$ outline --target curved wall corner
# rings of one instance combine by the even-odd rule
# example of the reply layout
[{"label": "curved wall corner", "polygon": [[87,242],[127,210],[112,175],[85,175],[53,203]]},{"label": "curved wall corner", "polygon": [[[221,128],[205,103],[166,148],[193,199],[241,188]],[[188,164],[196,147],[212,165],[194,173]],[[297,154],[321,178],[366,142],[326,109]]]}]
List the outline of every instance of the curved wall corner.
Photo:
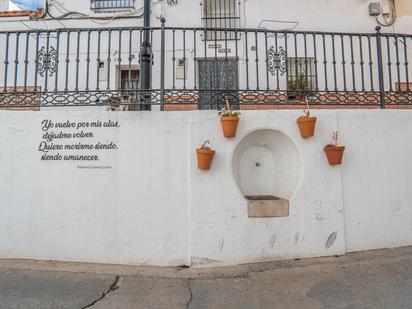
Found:
[{"label": "curved wall corner", "polygon": [[288,136],[279,131],[271,129],[260,129],[249,134],[242,139],[235,150],[232,161],[232,165],[234,177],[239,189],[244,196],[274,196],[286,200],[290,200],[297,186],[299,179],[302,165],[299,151],[295,145]]}]

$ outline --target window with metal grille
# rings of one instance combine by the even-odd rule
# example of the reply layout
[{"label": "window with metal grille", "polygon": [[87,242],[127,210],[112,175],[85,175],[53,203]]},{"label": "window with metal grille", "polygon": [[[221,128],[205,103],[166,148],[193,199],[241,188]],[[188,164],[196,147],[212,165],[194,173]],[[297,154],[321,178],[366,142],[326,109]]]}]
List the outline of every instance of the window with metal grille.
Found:
[{"label": "window with metal grille", "polygon": [[120,85],[122,90],[134,90],[138,88],[140,71],[138,70],[121,70],[121,76]]},{"label": "window with metal grille", "polygon": [[[233,29],[239,27],[238,0],[203,0],[203,23],[204,27],[209,28],[218,28]],[[232,40],[236,39],[236,33],[233,31],[215,31],[209,30],[206,35],[206,40]]]},{"label": "window with metal grille", "polygon": [[316,86],[316,81],[315,58],[295,57],[293,58],[288,58],[288,63],[287,67],[288,73],[288,90],[292,92],[303,93],[310,91],[315,90]]},{"label": "window with metal grille", "polygon": [[136,0],[91,0],[91,9],[95,11],[107,11],[123,9],[128,9],[126,10],[134,9],[134,1]]}]

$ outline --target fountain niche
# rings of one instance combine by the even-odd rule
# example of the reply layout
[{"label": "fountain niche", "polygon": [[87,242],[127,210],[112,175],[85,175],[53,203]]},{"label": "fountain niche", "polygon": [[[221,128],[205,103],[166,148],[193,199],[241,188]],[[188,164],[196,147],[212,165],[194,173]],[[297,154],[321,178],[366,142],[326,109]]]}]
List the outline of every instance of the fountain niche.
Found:
[{"label": "fountain niche", "polygon": [[238,187],[245,198],[248,206],[248,217],[253,218],[282,217],[289,217],[289,202],[297,186],[299,180],[301,169],[301,158],[298,149],[288,136],[279,131],[270,129],[261,129],[253,132],[244,137],[238,145],[234,153],[233,160],[233,174]]}]

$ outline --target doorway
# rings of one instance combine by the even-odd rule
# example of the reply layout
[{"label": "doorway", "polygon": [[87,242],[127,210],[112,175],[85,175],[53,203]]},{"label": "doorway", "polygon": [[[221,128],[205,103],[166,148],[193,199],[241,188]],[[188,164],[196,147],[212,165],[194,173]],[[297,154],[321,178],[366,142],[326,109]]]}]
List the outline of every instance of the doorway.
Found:
[{"label": "doorway", "polygon": [[199,59],[198,62],[199,97],[198,104],[198,108],[202,110],[218,110],[224,108],[226,99],[230,101],[233,109],[239,109],[238,94],[238,61],[235,59]]}]

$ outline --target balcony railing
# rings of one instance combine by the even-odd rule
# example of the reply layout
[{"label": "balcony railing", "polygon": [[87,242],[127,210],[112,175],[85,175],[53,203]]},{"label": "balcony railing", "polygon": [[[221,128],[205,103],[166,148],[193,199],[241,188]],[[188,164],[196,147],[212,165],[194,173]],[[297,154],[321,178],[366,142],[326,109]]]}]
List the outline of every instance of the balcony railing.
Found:
[{"label": "balcony railing", "polygon": [[[242,108],[261,106],[286,105],[302,105],[306,99],[313,105],[361,105],[366,106],[405,105],[412,104],[412,69],[410,64],[412,43],[412,34],[305,32],[261,30],[257,29],[175,28],[165,26],[151,29],[137,28],[67,29],[42,31],[0,32],[1,49],[0,54],[0,107],[91,106],[110,105],[115,99],[118,104],[137,106],[144,104],[159,105],[164,109],[170,109],[183,104],[187,108],[210,109],[220,108],[226,98]],[[144,91],[127,85],[138,85],[139,51],[145,29],[149,31],[153,52],[152,88]],[[211,31],[225,34],[223,40],[203,40]]]}]

